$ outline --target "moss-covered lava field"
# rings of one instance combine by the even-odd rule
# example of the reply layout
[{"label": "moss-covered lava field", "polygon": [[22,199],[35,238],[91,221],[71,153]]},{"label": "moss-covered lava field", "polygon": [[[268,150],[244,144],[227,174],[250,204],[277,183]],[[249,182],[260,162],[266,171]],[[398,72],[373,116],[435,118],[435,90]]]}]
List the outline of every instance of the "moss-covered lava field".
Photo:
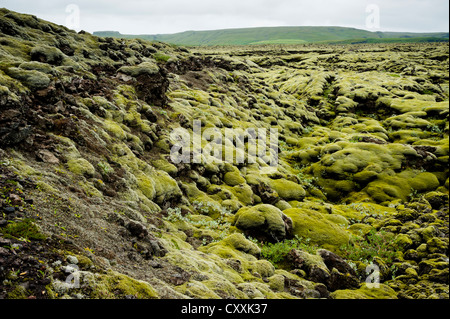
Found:
[{"label": "moss-covered lava field", "polygon": [[[258,299],[449,299],[449,120],[449,44],[285,45],[187,48],[135,39],[100,38],[85,32],[77,32],[36,18],[0,8],[0,298],[59,299],[63,298]],[[279,141],[267,140],[267,154],[253,161],[249,140],[220,139],[220,150],[236,155],[232,160],[212,159],[213,154],[203,151],[203,161],[174,163],[171,153],[176,142],[172,134],[176,129],[193,134],[197,122],[203,132],[210,130],[224,137],[227,130],[277,130]],[[214,137],[203,134],[200,145],[204,151],[214,141]],[[268,170],[268,158],[277,157],[277,170]]]}]

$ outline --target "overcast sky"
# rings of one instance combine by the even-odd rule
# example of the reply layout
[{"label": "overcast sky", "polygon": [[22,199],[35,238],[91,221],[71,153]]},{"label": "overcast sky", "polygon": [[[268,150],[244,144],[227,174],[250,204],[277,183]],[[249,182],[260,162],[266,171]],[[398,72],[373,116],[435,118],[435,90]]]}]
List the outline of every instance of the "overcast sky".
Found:
[{"label": "overcast sky", "polygon": [[0,0],[0,6],[23,13],[34,14],[40,18],[71,27],[78,31],[82,29],[89,32],[108,30],[119,31],[124,34],[151,34],[180,32],[190,30],[209,30],[231,28],[271,26],[344,26],[379,31],[442,32],[449,32],[449,0],[248,0],[84,0]]}]

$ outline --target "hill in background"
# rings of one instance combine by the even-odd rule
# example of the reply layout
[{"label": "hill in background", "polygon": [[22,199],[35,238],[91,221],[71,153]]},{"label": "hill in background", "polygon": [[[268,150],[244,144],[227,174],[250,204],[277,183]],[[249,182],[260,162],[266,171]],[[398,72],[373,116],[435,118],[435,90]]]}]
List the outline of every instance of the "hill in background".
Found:
[{"label": "hill in background", "polygon": [[94,35],[105,37],[126,38],[139,38],[152,41],[158,41],[181,45],[199,46],[226,45],[280,44],[328,43],[373,43],[396,42],[433,42],[448,41],[449,33],[420,33],[398,32],[372,32],[360,29],[341,27],[262,27],[258,28],[245,28],[204,31],[188,31],[172,34],[140,35],[128,35],[115,31],[108,31],[94,32]]}]

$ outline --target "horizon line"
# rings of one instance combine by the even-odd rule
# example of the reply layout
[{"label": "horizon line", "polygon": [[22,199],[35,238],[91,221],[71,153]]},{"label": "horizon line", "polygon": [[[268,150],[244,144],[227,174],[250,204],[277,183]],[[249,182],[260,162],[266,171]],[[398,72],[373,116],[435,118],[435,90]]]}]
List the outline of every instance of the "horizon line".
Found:
[{"label": "horizon line", "polygon": [[251,29],[274,28],[342,28],[359,30],[374,33],[381,32],[404,33],[424,34],[431,33],[449,33],[449,31],[403,31],[381,30],[370,30],[361,28],[332,25],[315,26],[309,25],[311,26],[269,26],[247,27],[235,27],[215,29],[199,30],[188,30],[176,32],[168,33],[141,33],[137,34],[133,33],[123,33],[119,31],[115,30],[101,30],[93,31],[92,35],[97,32],[116,32],[122,35],[138,36],[159,35],[170,35],[183,33],[190,32],[210,32],[219,31],[234,30]]}]

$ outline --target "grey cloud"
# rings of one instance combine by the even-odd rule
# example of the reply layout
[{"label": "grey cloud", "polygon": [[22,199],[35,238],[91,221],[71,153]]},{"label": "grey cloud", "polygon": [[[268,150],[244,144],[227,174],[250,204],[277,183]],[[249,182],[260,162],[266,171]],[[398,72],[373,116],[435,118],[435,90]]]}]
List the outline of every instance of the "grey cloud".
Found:
[{"label": "grey cloud", "polygon": [[449,5],[447,0],[319,0],[312,1],[296,0],[229,0],[225,1],[195,0],[73,0],[69,1],[43,0],[26,1],[22,0],[0,0],[0,5],[16,11],[33,14],[63,25],[66,17],[65,6],[70,3],[78,5],[81,11],[81,28],[91,32],[98,30],[117,30],[124,33],[169,33],[190,30],[206,30],[236,27],[304,25],[330,25],[366,28],[365,21],[367,17],[366,8],[368,4],[376,4],[380,9],[380,30],[389,31],[411,31],[415,32],[440,31],[448,31],[448,11]]}]

